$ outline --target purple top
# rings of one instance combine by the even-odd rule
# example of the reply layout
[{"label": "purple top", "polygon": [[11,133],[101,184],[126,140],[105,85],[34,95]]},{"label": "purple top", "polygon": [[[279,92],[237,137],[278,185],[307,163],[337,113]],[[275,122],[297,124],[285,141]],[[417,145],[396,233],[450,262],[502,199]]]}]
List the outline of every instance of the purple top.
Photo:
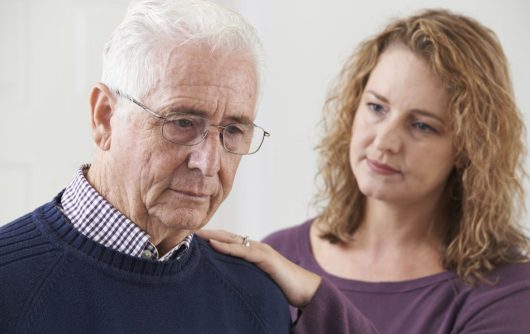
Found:
[{"label": "purple top", "polygon": [[303,224],[273,233],[264,240],[282,254],[299,265],[321,276],[323,280],[311,302],[305,307],[294,328],[294,333],[442,333],[458,333],[505,334],[530,333],[530,263],[520,264],[509,264],[499,268],[489,277],[498,280],[495,285],[478,285],[474,287],[468,286],[453,272],[445,272],[422,278],[397,282],[368,282],[339,278],[324,271],[316,261],[312,254],[309,235],[311,220]]}]

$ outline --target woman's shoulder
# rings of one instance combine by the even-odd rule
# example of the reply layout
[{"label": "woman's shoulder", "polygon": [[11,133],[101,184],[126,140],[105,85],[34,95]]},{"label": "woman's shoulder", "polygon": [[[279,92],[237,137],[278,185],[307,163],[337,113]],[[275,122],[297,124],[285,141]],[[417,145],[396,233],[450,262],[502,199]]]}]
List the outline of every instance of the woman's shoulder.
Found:
[{"label": "woman's shoulder", "polygon": [[309,232],[313,219],[310,219],[301,224],[282,229],[274,232],[264,238],[262,241],[274,247],[279,244],[283,244],[285,242],[292,241],[295,239],[305,238],[309,236]]},{"label": "woman's shoulder", "polygon": [[311,225],[314,220],[310,219],[301,224],[282,229],[272,233],[264,238],[262,241],[268,244],[283,255],[293,260],[293,257],[300,256],[304,249],[301,249],[301,245],[303,245],[309,241],[309,233]]},{"label": "woman's shoulder", "polygon": [[526,330],[530,327],[530,317],[528,317],[528,310],[530,310],[530,262],[524,263],[513,263],[502,265],[492,272],[488,277],[489,283],[482,283],[468,289],[467,293],[463,294],[464,299],[459,315],[457,323],[457,328],[486,328],[484,327],[504,329],[511,328],[505,333],[519,333],[522,329],[526,334]]},{"label": "woman's shoulder", "polygon": [[[478,296],[504,294],[509,294],[511,290],[514,292],[518,290],[530,290],[530,262],[525,262],[521,263],[508,263],[500,266],[487,276],[488,282],[478,285],[473,289],[473,293]],[[530,299],[527,304],[530,306]]]},{"label": "woman's shoulder", "polygon": [[522,263],[512,263],[501,266],[493,272],[492,279],[498,278],[500,284],[512,284],[521,282],[525,281],[530,283],[530,260]]}]

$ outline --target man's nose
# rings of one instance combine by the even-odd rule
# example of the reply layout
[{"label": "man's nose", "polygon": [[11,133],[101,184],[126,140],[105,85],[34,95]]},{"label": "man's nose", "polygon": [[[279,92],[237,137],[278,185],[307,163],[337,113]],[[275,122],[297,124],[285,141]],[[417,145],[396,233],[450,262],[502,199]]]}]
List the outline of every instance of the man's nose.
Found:
[{"label": "man's nose", "polygon": [[388,120],[378,126],[376,135],[375,140],[375,145],[378,150],[384,152],[396,153],[400,151],[402,144],[403,129],[400,128],[400,124],[397,122],[392,120]]},{"label": "man's nose", "polygon": [[204,141],[197,145],[191,147],[191,152],[188,163],[188,167],[191,169],[199,169],[204,176],[214,176],[219,172],[221,163],[221,154],[224,149],[221,140],[219,131],[212,129],[206,134]]}]

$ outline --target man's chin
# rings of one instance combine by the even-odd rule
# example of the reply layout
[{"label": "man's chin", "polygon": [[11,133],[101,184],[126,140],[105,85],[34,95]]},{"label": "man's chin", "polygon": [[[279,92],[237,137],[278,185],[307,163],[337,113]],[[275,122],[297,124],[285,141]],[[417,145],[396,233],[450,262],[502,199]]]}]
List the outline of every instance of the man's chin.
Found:
[{"label": "man's chin", "polygon": [[198,210],[188,208],[184,209],[179,208],[174,210],[169,214],[163,215],[160,220],[167,228],[174,230],[186,230],[195,231],[203,227],[207,223],[208,219],[207,215],[203,212]]}]

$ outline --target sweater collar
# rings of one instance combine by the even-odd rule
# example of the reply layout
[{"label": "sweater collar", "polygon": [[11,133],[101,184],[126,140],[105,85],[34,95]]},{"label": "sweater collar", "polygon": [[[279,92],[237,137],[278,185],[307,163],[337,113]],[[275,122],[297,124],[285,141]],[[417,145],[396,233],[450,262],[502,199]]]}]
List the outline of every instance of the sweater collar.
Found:
[{"label": "sweater collar", "polygon": [[180,272],[193,270],[199,260],[200,255],[198,250],[200,241],[198,237],[193,238],[189,249],[179,260],[171,259],[163,262],[135,257],[119,252],[111,248],[106,247],[88,238],[75,229],[69,220],[58,208],[63,192],[61,192],[54,200],[35,210],[33,217],[38,227],[58,248],[76,256],[80,260],[86,260],[95,265],[113,268],[142,276],[153,276],[158,277],[173,276]]}]

